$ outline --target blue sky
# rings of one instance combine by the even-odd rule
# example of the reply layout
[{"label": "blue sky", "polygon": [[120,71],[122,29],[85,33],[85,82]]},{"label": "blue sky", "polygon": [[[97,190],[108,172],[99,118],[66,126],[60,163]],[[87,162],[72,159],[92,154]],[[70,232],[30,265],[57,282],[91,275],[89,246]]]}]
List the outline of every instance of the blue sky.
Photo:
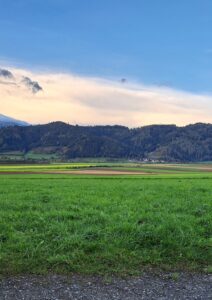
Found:
[{"label": "blue sky", "polygon": [[71,72],[78,74],[109,78],[123,78],[147,84],[167,86],[187,91],[206,93],[212,91],[212,0],[181,0],[175,1],[163,0],[97,0],[0,0],[0,59],[16,65],[37,68],[43,68]]},{"label": "blue sky", "polygon": [[[151,124],[173,124],[182,125],[199,122],[212,122],[212,0],[6,0],[0,0],[0,113],[24,120],[34,124],[59,120],[75,124],[93,125],[98,124],[119,124],[133,127]],[[7,77],[2,68],[10,71],[13,76]],[[32,87],[38,84],[41,88],[34,93]],[[121,82],[124,77],[127,82]]]}]

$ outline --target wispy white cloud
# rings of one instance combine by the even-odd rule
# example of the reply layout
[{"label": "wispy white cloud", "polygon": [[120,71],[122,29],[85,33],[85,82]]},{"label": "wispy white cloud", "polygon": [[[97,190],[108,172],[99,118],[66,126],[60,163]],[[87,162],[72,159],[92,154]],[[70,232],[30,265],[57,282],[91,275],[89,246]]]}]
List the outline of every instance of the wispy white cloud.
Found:
[{"label": "wispy white cloud", "polygon": [[84,77],[65,73],[41,73],[24,69],[10,67],[9,70],[17,78],[30,77],[41,86],[43,90],[33,95],[28,88],[21,84],[6,84],[7,80],[1,80],[0,85],[0,113],[8,115],[34,123],[45,123],[51,121],[60,120],[71,123],[86,124],[122,124],[132,127],[158,123],[162,124],[173,123],[180,125],[197,122],[212,122],[212,95],[197,94],[181,91],[166,87],[150,86],[138,83],[128,82],[122,83],[118,81],[99,78]]}]

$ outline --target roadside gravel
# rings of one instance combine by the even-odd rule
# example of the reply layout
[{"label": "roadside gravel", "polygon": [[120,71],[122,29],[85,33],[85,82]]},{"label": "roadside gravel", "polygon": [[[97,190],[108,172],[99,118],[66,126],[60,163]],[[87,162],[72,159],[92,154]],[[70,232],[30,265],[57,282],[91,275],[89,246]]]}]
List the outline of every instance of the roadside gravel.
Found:
[{"label": "roadside gravel", "polygon": [[109,278],[78,276],[77,275],[71,276],[50,275],[46,276],[25,276],[0,279],[0,299],[3,300],[126,300],[155,299],[159,300],[184,299],[204,299],[202,300],[212,299],[212,275],[202,274],[174,273],[162,273],[155,275],[146,273],[139,277],[124,279],[114,277]]}]

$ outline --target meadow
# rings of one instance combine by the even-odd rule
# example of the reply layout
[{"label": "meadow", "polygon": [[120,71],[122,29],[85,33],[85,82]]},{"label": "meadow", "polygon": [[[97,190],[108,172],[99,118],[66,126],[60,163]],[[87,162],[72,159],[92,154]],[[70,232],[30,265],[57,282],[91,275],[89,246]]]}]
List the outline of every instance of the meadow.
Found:
[{"label": "meadow", "polygon": [[[0,275],[19,274],[73,273],[90,274],[115,274],[124,275],[137,274],[149,268],[170,270],[211,271],[212,213],[212,164],[179,165],[124,163],[75,163],[71,164],[21,165],[0,165]],[[79,169],[126,170],[135,171],[135,175],[87,175],[68,173]],[[136,171],[141,171],[146,174],[137,174]],[[57,174],[58,170],[63,172]]]}]

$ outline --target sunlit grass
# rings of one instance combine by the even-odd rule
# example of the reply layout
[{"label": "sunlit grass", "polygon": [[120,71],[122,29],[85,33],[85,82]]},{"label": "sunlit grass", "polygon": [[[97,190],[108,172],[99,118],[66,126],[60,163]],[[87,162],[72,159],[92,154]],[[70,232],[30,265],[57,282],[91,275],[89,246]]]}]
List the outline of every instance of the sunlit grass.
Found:
[{"label": "sunlit grass", "polygon": [[61,272],[135,274],[145,267],[163,267],[175,269],[203,270],[208,267],[210,261],[212,184],[210,174],[190,173],[190,175],[180,174],[149,175],[145,176],[99,177],[56,175],[0,175],[0,270],[1,274]]}]

